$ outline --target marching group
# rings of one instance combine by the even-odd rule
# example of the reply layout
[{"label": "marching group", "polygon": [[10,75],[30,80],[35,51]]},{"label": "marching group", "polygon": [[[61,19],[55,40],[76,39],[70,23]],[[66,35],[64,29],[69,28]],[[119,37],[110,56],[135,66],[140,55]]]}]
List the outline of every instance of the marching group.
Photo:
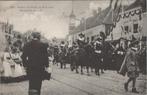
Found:
[{"label": "marching group", "polygon": [[[60,47],[61,49],[61,51],[59,53],[65,52],[64,53],[62,56],[58,56],[59,58],[56,58],[57,56],[59,54],[55,53],[55,61],[56,59],[55,63],[58,59],[61,64],[61,68],[63,68],[63,62],[68,63],[69,63],[72,71],[75,69],[76,73],[80,73],[78,71],[79,65],[81,68],[81,74],[83,74],[83,67],[86,67],[88,76],[89,74],[89,69],[90,67],[93,72],[93,68],[94,70],[96,75],[100,75],[100,69],[102,74],[106,70],[116,70],[118,74],[120,74],[124,76],[127,75],[128,77],[128,81],[124,84],[124,88],[127,92],[128,90],[128,85],[132,80],[132,92],[137,93],[138,93],[135,86],[137,77],[139,76],[139,73],[146,74],[146,37],[142,37],[142,39],[138,40],[137,39],[127,40],[123,38],[120,38],[119,40],[112,42],[104,41],[104,40],[100,35],[96,40],[89,42],[89,40],[85,40],[85,35],[81,33],[80,35],[79,33],[79,40],[78,38],[76,42],[73,42],[73,46],[68,48],[64,45],[64,42],[62,42]],[[64,69],[66,66],[66,64],[64,64]],[[67,49],[67,54],[66,52]]]}]

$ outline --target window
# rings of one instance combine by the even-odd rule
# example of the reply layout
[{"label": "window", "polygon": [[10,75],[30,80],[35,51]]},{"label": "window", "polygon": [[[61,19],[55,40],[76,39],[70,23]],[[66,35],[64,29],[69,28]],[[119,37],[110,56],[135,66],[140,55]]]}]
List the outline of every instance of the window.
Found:
[{"label": "window", "polygon": [[129,28],[130,27],[126,26],[124,27],[126,32],[128,32]]},{"label": "window", "polygon": [[134,24],[133,27],[133,28],[134,31],[132,32],[137,33],[138,33],[138,24]]}]

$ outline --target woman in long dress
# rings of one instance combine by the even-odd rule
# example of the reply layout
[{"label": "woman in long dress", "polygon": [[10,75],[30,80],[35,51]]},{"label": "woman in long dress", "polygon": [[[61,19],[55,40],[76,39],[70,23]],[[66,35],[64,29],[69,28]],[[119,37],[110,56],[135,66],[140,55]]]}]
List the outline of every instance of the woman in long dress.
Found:
[{"label": "woman in long dress", "polygon": [[20,77],[24,75],[22,64],[22,61],[20,57],[19,51],[15,50],[13,50],[11,56],[15,64],[15,67],[13,77]]},{"label": "woman in long dress", "polygon": [[9,48],[6,48],[3,55],[3,63],[2,61],[4,70],[3,76],[6,78],[8,78],[12,77],[11,63],[11,59],[9,51]]}]

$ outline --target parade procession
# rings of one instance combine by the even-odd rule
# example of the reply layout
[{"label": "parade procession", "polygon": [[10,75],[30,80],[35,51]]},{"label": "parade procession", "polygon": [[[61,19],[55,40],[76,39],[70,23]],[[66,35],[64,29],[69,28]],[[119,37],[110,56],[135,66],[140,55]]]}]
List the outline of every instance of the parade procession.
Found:
[{"label": "parade procession", "polygon": [[147,34],[145,24],[147,20],[146,0],[74,0],[65,0],[58,1],[42,0],[29,0],[11,1],[0,1],[0,95],[147,95],[147,76],[146,53],[147,45],[146,47]]}]

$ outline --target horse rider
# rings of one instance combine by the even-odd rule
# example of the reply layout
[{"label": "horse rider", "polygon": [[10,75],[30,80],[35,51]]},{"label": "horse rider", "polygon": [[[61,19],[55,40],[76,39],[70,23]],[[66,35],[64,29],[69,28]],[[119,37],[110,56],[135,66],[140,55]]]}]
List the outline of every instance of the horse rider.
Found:
[{"label": "horse rider", "polygon": [[79,48],[84,48],[85,43],[86,45],[85,39],[85,35],[82,33],[80,33],[78,38],[77,43]]},{"label": "horse rider", "polygon": [[67,56],[66,51],[66,46],[64,41],[61,41],[60,48],[60,58],[61,68],[62,70],[64,64],[64,68],[66,68],[65,64],[66,58],[66,54]]},{"label": "horse rider", "polygon": [[94,48],[95,60],[95,71],[96,75],[101,75],[99,73],[99,69],[101,69],[101,72],[104,73],[103,71],[102,58],[103,58],[102,53],[103,53],[102,50],[103,52],[102,48],[103,50],[102,43],[102,38],[100,37],[98,37],[94,44]]}]

